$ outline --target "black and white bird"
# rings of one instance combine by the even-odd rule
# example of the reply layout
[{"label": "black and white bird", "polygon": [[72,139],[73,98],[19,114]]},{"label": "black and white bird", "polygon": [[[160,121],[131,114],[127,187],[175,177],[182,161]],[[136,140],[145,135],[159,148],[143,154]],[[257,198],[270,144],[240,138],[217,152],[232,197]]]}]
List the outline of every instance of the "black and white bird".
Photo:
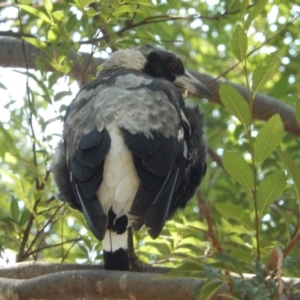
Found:
[{"label": "black and white bird", "polygon": [[63,137],[57,148],[53,161],[52,169],[61,200],[68,202],[83,213],[88,225],[95,237],[102,241],[104,254],[104,269],[129,270],[127,246],[127,228],[131,226],[135,231],[146,225],[149,235],[154,239],[158,237],[167,219],[171,217],[178,208],[184,208],[189,199],[193,196],[206,171],[206,145],[203,133],[203,115],[197,106],[187,107],[180,92],[185,90],[206,97],[211,96],[210,92],[194,77],[186,71],[180,59],[172,53],[148,45],[114,52],[105,63],[95,80],[83,86],[67,109],[64,120]]}]

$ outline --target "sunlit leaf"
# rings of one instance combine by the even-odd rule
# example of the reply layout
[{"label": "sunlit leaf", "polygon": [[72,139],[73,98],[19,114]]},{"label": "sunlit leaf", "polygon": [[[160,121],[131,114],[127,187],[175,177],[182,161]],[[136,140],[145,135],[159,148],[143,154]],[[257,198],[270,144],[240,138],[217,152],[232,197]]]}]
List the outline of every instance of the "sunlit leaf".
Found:
[{"label": "sunlit leaf", "polygon": [[136,13],[140,12],[140,9],[136,7],[128,5],[122,5],[117,8],[113,14],[114,15],[116,15],[126,13]]},{"label": "sunlit leaf", "polygon": [[224,83],[221,83],[220,86],[219,92],[221,100],[226,108],[235,116],[236,116],[245,127],[249,124],[250,118],[250,114],[249,105],[238,91],[232,87]]},{"label": "sunlit leaf", "polygon": [[266,122],[260,131],[254,143],[254,155],[256,166],[260,166],[264,159],[274,151],[281,141],[283,134],[284,130],[282,122],[279,114],[275,114]]},{"label": "sunlit leaf", "polygon": [[264,8],[268,2],[268,0],[257,0],[255,3],[255,4],[251,9],[249,14],[245,23],[245,29],[248,30],[252,22],[256,17]]},{"label": "sunlit leaf", "polygon": [[259,212],[260,219],[262,217],[266,210],[272,203],[282,192],[286,185],[286,177],[283,171],[279,171],[277,172],[272,174],[263,179],[259,186],[257,194],[257,205]]},{"label": "sunlit leaf", "polygon": [[53,9],[53,5],[51,1],[52,0],[43,0],[43,3],[44,7],[46,10],[49,16],[50,15],[51,15]]},{"label": "sunlit leaf", "polygon": [[32,6],[20,4],[17,6],[24,10],[30,13],[40,19],[44,21],[49,24],[52,24],[52,22],[50,18],[43,12],[39,9],[36,8]]},{"label": "sunlit leaf", "polygon": [[274,74],[276,71],[278,67],[279,63],[278,54],[277,52],[273,52],[273,53],[267,56],[263,61],[263,62],[256,67],[253,74],[252,85],[253,92],[255,93],[261,89],[267,81],[273,78]]},{"label": "sunlit leaf", "polygon": [[254,181],[252,172],[250,167],[243,158],[236,154],[231,152],[225,152],[222,159],[224,167],[228,174],[245,188],[250,195],[251,191],[254,185]]},{"label": "sunlit leaf", "polygon": [[150,0],[131,0],[127,2],[130,3],[132,5],[137,5],[150,6],[154,6],[153,2]]},{"label": "sunlit leaf", "polygon": [[57,42],[59,38],[59,34],[57,30],[55,29],[50,29],[48,32],[47,39],[48,37],[49,42]]},{"label": "sunlit leaf", "polygon": [[219,212],[220,214],[234,220],[240,224],[242,224],[246,227],[251,230],[253,230],[253,223],[251,220],[249,215],[246,210],[241,209],[241,207],[229,202],[225,203],[217,203],[216,202],[215,207]]},{"label": "sunlit leaf", "polygon": [[35,38],[27,37],[22,37],[25,41],[31,44],[37,48],[45,52],[50,56],[52,54],[48,47],[47,43],[46,43]]},{"label": "sunlit leaf", "polygon": [[249,4],[249,0],[242,0],[240,9],[240,13],[242,17],[243,17],[246,11]]},{"label": "sunlit leaf", "polygon": [[55,20],[60,22],[63,21],[64,17],[65,18],[64,12],[62,11],[56,11],[52,13],[52,15]]},{"label": "sunlit leaf", "polygon": [[244,30],[241,25],[238,24],[233,34],[231,42],[231,47],[232,51],[239,61],[241,62],[245,60],[247,51],[247,46],[248,42],[247,40],[247,36]]}]

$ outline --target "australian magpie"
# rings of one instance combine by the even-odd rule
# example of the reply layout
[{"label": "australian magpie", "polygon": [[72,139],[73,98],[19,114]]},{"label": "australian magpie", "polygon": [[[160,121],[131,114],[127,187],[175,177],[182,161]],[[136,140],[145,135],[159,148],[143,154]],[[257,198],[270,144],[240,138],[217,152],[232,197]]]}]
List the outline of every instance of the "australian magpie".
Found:
[{"label": "australian magpie", "polygon": [[83,213],[88,225],[95,237],[102,241],[104,254],[104,269],[129,270],[127,247],[127,228],[131,226],[135,231],[146,225],[149,235],[154,239],[158,237],[167,219],[171,217],[178,208],[184,208],[187,202],[194,194],[206,171],[206,145],[203,133],[203,115],[197,106],[192,107],[186,106],[180,91],[186,90],[193,93],[209,97],[210,93],[202,84],[185,69],[181,60],[172,53],[150,46],[141,46],[128,50],[121,50],[113,53],[103,65],[95,80],[84,85],[66,110],[64,121],[63,137],[56,150],[53,161],[52,169],[61,200],[68,202]]}]

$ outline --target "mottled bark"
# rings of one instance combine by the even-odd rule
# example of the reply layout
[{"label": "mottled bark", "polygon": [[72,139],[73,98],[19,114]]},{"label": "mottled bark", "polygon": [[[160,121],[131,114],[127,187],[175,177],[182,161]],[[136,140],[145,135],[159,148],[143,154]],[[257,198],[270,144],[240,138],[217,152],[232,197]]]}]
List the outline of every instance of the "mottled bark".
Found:
[{"label": "mottled bark", "polygon": [[[51,300],[62,299],[104,299],[155,300],[189,300],[197,299],[193,291],[201,285],[202,281],[196,278],[163,278],[159,275],[170,270],[166,268],[146,268],[144,273],[132,272],[106,271],[97,266],[62,264],[53,264],[41,262],[25,262],[23,263],[0,267],[0,296],[1,300],[20,300],[47,299]],[[284,291],[282,299],[287,300],[299,299],[300,282],[300,278],[282,278],[283,282]],[[224,300],[229,298],[224,294],[228,292],[228,287],[225,283],[210,300]],[[250,280],[255,275],[249,274],[243,274],[244,280]]]}]

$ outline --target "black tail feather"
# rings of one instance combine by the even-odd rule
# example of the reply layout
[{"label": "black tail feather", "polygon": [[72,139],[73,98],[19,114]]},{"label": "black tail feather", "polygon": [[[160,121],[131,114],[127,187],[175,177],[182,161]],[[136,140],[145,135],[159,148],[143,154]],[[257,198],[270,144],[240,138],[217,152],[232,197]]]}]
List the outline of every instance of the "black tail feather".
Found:
[{"label": "black tail feather", "polygon": [[109,270],[128,271],[129,269],[129,263],[128,252],[126,249],[120,248],[114,252],[110,251],[103,251],[104,263],[104,269]]}]

